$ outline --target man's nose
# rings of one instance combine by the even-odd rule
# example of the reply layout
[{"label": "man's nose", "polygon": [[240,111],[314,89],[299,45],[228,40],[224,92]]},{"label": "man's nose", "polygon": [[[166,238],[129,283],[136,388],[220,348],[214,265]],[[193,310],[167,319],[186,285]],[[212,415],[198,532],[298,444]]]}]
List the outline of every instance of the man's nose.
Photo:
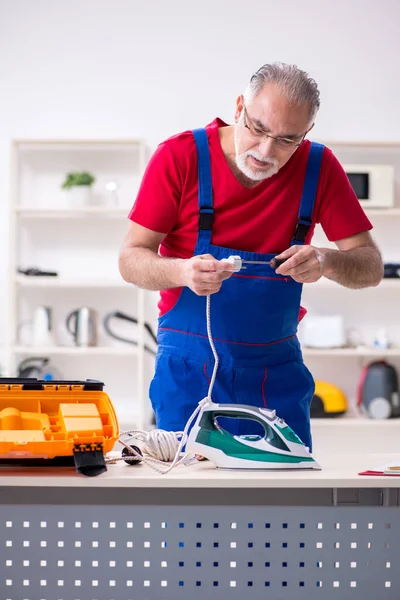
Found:
[{"label": "man's nose", "polygon": [[259,146],[259,150],[260,154],[264,157],[273,158],[275,157],[275,147],[274,140],[271,138],[265,138],[260,142]]}]

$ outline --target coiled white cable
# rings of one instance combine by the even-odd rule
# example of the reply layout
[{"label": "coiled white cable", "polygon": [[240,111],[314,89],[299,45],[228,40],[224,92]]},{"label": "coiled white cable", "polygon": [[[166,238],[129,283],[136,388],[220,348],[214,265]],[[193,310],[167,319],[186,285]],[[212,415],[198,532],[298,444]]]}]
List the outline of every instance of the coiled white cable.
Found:
[{"label": "coiled white cable", "polygon": [[[187,440],[188,429],[202,407],[209,402],[212,402],[212,391],[215,383],[219,362],[219,358],[213,341],[211,329],[210,296],[206,296],[206,318],[208,339],[215,359],[213,371],[208,390],[207,396],[199,402],[197,407],[188,420],[186,424],[183,432],[175,432],[156,429],[148,432],[141,430],[132,430],[121,432],[119,441],[128,451],[132,455],[132,459],[139,459],[147,464],[156,471],[161,474],[166,474],[176,466],[186,461],[188,457],[188,452],[179,458],[183,447]],[[126,442],[120,438],[128,436],[144,443],[144,450],[149,456],[139,454]],[[125,456],[116,458],[106,458],[105,463],[114,463],[118,461],[129,459],[129,454]],[[158,466],[167,462],[172,462],[166,469],[162,469]]]},{"label": "coiled white cable", "polygon": [[155,429],[151,431],[137,430],[132,430],[121,432],[121,436],[128,436],[133,438],[137,441],[141,441],[143,444],[143,448],[147,455],[164,462],[171,462],[174,458],[183,432],[175,432]]}]

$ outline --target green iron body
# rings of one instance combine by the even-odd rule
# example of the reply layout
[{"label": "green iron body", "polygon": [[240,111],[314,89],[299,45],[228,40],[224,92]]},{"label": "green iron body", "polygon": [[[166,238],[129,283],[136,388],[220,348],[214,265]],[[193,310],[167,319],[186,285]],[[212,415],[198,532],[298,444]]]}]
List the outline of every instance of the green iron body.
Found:
[{"label": "green iron body", "polygon": [[[305,445],[290,427],[271,410],[246,405],[226,404],[217,404],[210,401],[203,405],[191,430],[186,445],[186,451],[203,456],[213,462],[218,468],[231,469],[278,470],[307,469],[321,469]],[[265,431],[263,436],[252,435],[242,436],[233,435],[220,426],[217,421],[218,417],[223,417],[253,420],[261,425]]]}]

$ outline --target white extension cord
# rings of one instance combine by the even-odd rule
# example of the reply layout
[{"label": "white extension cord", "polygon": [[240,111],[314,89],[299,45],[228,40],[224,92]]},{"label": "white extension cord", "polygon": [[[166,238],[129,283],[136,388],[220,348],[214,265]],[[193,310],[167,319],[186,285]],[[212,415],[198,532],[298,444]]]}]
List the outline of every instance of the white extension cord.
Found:
[{"label": "white extension cord", "polygon": [[[212,401],[212,392],[215,382],[218,368],[219,360],[212,336],[211,329],[210,306],[210,296],[206,296],[206,312],[207,332],[209,341],[215,360],[212,376],[209,386],[207,396],[201,400],[187,422],[183,432],[176,432],[157,429],[148,432],[143,430],[132,430],[121,432],[119,442],[130,452],[126,456],[115,458],[110,457],[105,459],[106,463],[112,463],[123,460],[125,461],[129,460],[129,454],[134,458],[148,464],[152,468],[160,474],[166,474],[176,466],[187,461],[188,457],[188,452],[181,457],[180,456],[182,449],[187,440],[189,427],[200,410],[207,403]],[[149,456],[139,454],[126,442],[120,438],[128,436],[144,443],[144,450]],[[163,464],[172,461],[170,465],[165,469],[161,469],[159,465]]]}]

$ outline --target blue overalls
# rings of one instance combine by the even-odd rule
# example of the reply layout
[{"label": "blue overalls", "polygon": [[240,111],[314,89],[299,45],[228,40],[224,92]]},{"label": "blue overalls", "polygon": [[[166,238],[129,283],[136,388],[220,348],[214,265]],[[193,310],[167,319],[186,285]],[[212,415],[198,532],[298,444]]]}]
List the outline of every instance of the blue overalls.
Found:
[{"label": "blue overalls", "polygon": [[[223,283],[219,292],[211,295],[211,330],[220,362],[212,397],[214,402],[246,404],[275,409],[278,416],[284,419],[311,450],[309,409],[314,390],[314,380],[303,362],[300,345],[296,336],[298,324],[302,285],[289,277],[277,275],[269,265],[247,265],[246,269],[234,274]],[[158,428],[173,431],[181,431],[200,400],[206,396],[214,364],[214,359],[207,335],[206,320],[206,297],[197,295],[186,286],[174,307],[159,318],[158,337],[159,343],[155,374],[150,386],[150,396]],[[214,216],[210,159],[207,135],[204,129],[194,130],[198,158],[199,204],[199,229],[195,255],[210,254],[218,260],[239,254],[243,259],[269,261],[275,256],[216,246],[211,243],[213,216]],[[312,142],[309,155],[298,220],[292,244],[303,244],[310,226],[319,175],[323,146]],[[255,427],[260,427],[250,420],[224,419],[223,427],[236,435],[260,433]]]}]

